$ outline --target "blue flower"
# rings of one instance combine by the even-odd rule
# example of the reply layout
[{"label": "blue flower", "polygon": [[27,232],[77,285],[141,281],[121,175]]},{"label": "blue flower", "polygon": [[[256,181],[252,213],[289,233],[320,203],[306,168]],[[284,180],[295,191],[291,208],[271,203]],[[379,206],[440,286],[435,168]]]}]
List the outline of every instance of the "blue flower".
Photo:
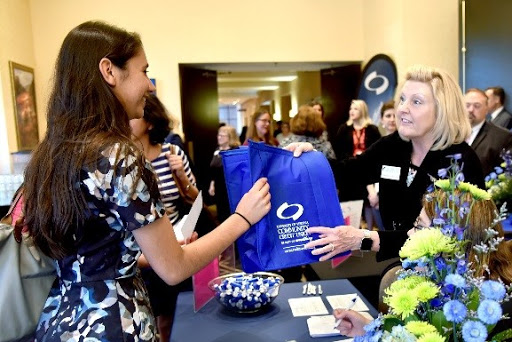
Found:
[{"label": "blue flower", "polygon": [[489,175],[490,179],[497,179],[497,174],[495,172],[491,172]]},{"label": "blue flower", "polygon": [[433,306],[431,307],[436,309],[442,306],[443,304],[443,303],[442,299],[438,298],[435,298],[431,300],[430,305]]},{"label": "blue flower", "polygon": [[457,272],[458,274],[462,274],[466,273],[467,269],[467,265],[466,260],[463,259],[459,259],[457,262]]},{"label": "blue flower", "polygon": [[434,259],[434,260],[436,268],[440,271],[442,271],[446,269],[446,263],[444,258],[440,256],[439,256]]},{"label": "blue flower", "polygon": [[468,320],[463,324],[462,329],[462,335],[465,342],[485,342],[487,335],[487,330],[485,326],[481,322]]},{"label": "blue flower", "polygon": [[480,289],[482,294],[485,299],[495,300],[499,301],[503,299],[506,293],[506,290],[503,284],[497,281],[492,280],[488,280],[483,282]]},{"label": "blue flower", "polygon": [[463,173],[462,172],[458,172],[456,175],[455,179],[455,183],[457,184],[461,182],[464,182],[465,178]]},{"label": "blue flower", "polygon": [[367,332],[370,332],[378,329],[382,324],[382,317],[380,316],[375,319],[371,321],[371,322],[364,326],[364,330]]},{"label": "blue flower", "polygon": [[492,325],[497,323],[501,318],[503,312],[501,306],[495,301],[486,299],[481,302],[477,310],[477,314],[479,319],[486,324]]},{"label": "blue flower", "polygon": [[407,258],[402,261],[402,266],[405,270],[406,269],[410,268],[413,264],[410,259]]},{"label": "blue flower", "polygon": [[442,288],[444,294],[450,295],[454,293],[455,289],[455,286],[451,284],[444,284]]},{"label": "blue flower", "polygon": [[462,322],[466,316],[467,310],[466,306],[464,304],[457,300],[449,300],[443,307],[443,311],[445,316],[448,321],[458,323]]},{"label": "blue flower", "polygon": [[461,275],[457,274],[448,274],[445,278],[445,280],[446,284],[450,284],[453,285],[458,288],[465,288],[466,286],[466,282],[464,278]]},{"label": "blue flower", "polygon": [[497,166],[494,168],[496,172],[496,174],[500,175],[499,174],[503,173],[503,169],[501,167]]},{"label": "blue flower", "polygon": [[446,178],[446,177],[448,173],[448,169],[447,168],[443,168],[438,170],[438,176],[441,178]]}]

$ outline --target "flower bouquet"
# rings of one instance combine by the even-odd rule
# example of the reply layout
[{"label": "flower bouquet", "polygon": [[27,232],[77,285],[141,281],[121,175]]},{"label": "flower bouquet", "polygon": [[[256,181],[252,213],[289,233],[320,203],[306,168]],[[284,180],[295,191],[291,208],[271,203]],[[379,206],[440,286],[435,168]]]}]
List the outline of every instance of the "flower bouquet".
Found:
[{"label": "flower bouquet", "polygon": [[[495,167],[493,172],[486,176],[485,180],[485,184],[488,192],[498,207],[499,206],[503,206],[507,207],[509,213],[511,212],[512,200],[512,152],[503,150],[501,154],[503,161],[500,165]],[[508,220],[512,219],[510,216]]]},{"label": "flower bouquet", "polygon": [[[426,200],[425,209],[429,203],[433,211],[432,220],[432,227],[419,230],[409,238],[400,251],[403,269],[398,272],[398,279],[386,289],[384,301],[389,307],[389,314],[381,315],[365,327],[365,336],[355,337],[355,341],[486,341],[497,322],[508,318],[503,315],[501,303],[511,300],[511,287],[492,275],[488,265],[491,257],[503,239],[494,228],[505,215],[492,209],[489,227],[480,229],[480,234],[471,231],[472,241],[465,240],[465,231],[473,229],[473,218],[479,219],[482,215],[478,211],[489,210],[481,208],[481,203],[485,202],[493,204],[487,192],[463,181],[464,176],[456,160],[458,156],[452,156],[454,160],[449,168],[440,170],[438,174],[449,178],[436,181],[430,193],[425,196]],[[492,341],[502,341],[512,337],[512,328],[492,337]]]}]

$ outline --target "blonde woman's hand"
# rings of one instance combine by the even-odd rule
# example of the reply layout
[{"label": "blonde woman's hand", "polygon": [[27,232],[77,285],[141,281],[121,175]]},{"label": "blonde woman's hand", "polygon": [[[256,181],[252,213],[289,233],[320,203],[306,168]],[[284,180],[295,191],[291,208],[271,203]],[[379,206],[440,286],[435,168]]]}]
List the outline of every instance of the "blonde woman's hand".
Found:
[{"label": "blonde woman's hand", "polygon": [[304,152],[313,151],[314,149],[313,145],[311,143],[305,142],[294,142],[284,147],[285,150],[292,151],[294,156],[298,157]]},{"label": "blonde woman's hand", "polygon": [[334,228],[320,227],[311,227],[307,229],[307,233],[311,234],[315,233],[319,234],[319,239],[308,242],[304,247],[308,249],[315,248],[310,252],[314,255],[322,255],[319,259],[319,261],[323,261],[328,260],[343,252],[354,250],[359,250],[361,242],[364,236],[363,230],[349,226],[338,226]]},{"label": "blonde woman's hand", "polygon": [[269,212],[271,207],[270,200],[271,196],[269,191],[270,187],[267,181],[267,178],[260,178],[252,187],[242,198],[237,206],[236,211],[248,220],[253,225],[258,222],[261,218]]}]

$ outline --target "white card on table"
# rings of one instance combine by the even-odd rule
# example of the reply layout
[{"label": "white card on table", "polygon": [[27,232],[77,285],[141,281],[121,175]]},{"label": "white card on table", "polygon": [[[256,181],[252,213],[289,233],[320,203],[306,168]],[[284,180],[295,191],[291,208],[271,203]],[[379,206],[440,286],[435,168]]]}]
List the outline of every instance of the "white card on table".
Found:
[{"label": "white card on table", "polygon": [[[326,297],[329,303],[333,309],[345,309],[349,308],[355,311],[369,311],[369,309],[366,305],[358,295],[354,293],[354,294],[339,295],[329,296]],[[354,305],[350,308],[351,303],[355,297],[356,299]]]},{"label": "white card on table", "polygon": [[325,315],[329,314],[329,313],[321,297],[306,297],[302,298],[292,298],[288,299],[288,301],[294,317],[302,316]]}]

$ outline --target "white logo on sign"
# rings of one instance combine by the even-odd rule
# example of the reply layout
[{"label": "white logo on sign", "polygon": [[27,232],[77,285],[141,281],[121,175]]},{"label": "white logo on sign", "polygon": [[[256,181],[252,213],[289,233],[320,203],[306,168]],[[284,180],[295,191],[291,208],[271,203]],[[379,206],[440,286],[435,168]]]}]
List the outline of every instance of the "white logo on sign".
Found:
[{"label": "white logo on sign", "polygon": [[[289,204],[285,201],[277,210],[277,216],[281,219],[287,219],[291,218],[295,221],[303,215],[304,209],[302,205],[298,204]],[[293,215],[289,216],[283,216],[283,212],[290,207],[297,207],[297,211]]]},{"label": "white logo on sign", "polygon": [[[389,85],[389,81],[388,80],[385,76],[379,75],[378,75],[376,71],[373,71],[365,78],[364,85],[367,90],[371,91],[375,91],[376,95],[379,95],[386,91]],[[375,88],[371,88],[370,85],[371,81],[378,78],[382,79],[382,83],[379,87]]]}]

